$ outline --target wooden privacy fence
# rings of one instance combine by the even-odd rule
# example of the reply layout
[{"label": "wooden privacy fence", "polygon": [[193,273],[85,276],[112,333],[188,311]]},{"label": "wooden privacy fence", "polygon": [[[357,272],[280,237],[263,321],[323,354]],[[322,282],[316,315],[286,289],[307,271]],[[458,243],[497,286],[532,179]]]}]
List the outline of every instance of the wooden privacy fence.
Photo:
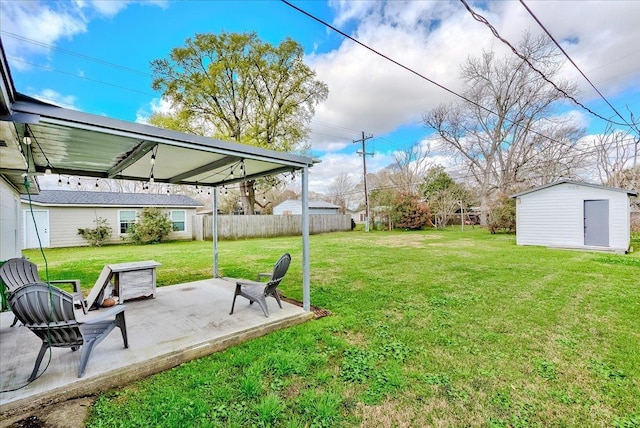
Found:
[{"label": "wooden privacy fence", "polygon": [[[218,215],[218,239],[237,239],[255,237],[267,237],[301,235],[302,231],[302,215],[297,215]],[[350,214],[340,215],[312,214],[309,218],[309,224],[310,234],[314,234],[337,231],[346,231],[351,230],[351,218]],[[213,215],[197,215],[193,217],[193,240],[213,239]]]}]

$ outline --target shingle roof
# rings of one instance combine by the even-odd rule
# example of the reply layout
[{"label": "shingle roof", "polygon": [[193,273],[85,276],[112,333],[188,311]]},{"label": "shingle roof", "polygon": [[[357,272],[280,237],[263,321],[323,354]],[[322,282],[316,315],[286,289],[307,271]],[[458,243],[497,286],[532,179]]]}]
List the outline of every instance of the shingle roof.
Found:
[{"label": "shingle roof", "polygon": [[[48,205],[68,205],[111,206],[152,206],[165,207],[169,206],[196,207],[202,206],[201,203],[186,195],[126,193],[108,192],[76,191],[56,190],[41,190],[39,194],[30,196],[33,203]],[[28,195],[21,195],[22,201],[28,201]]]}]

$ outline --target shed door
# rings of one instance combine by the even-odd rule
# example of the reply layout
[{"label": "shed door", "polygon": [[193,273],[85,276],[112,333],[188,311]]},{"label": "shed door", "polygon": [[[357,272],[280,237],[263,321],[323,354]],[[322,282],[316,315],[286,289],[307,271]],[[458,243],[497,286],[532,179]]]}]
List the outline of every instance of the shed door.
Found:
[{"label": "shed door", "polygon": [[30,210],[24,210],[24,248],[39,248],[41,243],[43,248],[48,248],[50,245],[49,222],[49,210],[33,210],[33,217]]},{"label": "shed door", "polygon": [[584,200],[584,244],[590,246],[609,246],[609,200]]}]

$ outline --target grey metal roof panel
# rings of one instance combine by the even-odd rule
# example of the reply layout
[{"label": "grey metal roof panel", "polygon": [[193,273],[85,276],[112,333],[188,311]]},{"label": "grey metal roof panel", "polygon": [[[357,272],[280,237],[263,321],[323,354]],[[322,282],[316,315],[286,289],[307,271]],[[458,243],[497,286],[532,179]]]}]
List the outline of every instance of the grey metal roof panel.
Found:
[{"label": "grey metal roof panel", "polygon": [[[31,195],[32,202],[45,205],[65,205],[88,206],[150,206],[167,207],[171,206],[190,207],[201,207],[201,203],[188,196],[184,195],[151,194],[131,193],[103,192],[77,191],[55,190],[42,190],[36,195]],[[30,198],[26,195],[21,195],[21,199],[26,202]]]},{"label": "grey metal roof panel", "polygon": [[[333,209],[340,208],[339,206],[332,203],[320,200],[308,200],[308,207],[310,208]],[[286,203],[293,203],[297,205],[301,204],[301,200],[289,199],[277,205],[278,206],[282,205]]]},{"label": "grey metal roof panel", "polygon": [[626,193],[631,196],[638,196],[638,192],[633,190],[624,189],[595,184],[584,182],[575,181],[573,180],[563,179],[555,182],[544,185],[511,195],[510,194],[510,198],[514,198],[518,197],[534,192],[562,184],[570,184],[613,191]]}]

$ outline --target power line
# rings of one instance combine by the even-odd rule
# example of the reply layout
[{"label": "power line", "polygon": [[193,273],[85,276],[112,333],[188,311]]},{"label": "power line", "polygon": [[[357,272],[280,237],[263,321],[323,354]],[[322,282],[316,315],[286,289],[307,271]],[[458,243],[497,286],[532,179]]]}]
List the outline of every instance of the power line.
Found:
[{"label": "power line", "polygon": [[107,61],[80,53],[65,49],[49,44],[32,39],[12,33],[4,31],[0,31],[0,33],[9,37],[28,43],[49,49],[54,50],[89,61],[125,71],[147,77],[152,77],[152,74]]},{"label": "power line", "polygon": [[[280,0],[280,1],[310,18],[315,21],[331,29],[346,38],[361,46],[377,55],[426,81],[463,100],[492,115],[499,116],[496,112],[438,83],[424,75],[401,63],[380,52],[346,33],[327,22],[300,8],[287,0]],[[523,127],[532,133],[556,143],[560,144],[562,143],[546,135],[540,133],[527,126]],[[515,125],[517,123],[505,116],[505,121]],[[597,116],[610,123],[611,121],[600,116]],[[626,124],[618,124],[624,126]],[[617,124],[616,122],[611,122]]]},{"label": "power line", "polygon": [[604,117],[587,107],[554,83],[525,56],[520,53],[509,41],[502,37],[493,25],[483,16],[475,12],[468,4],[465,0],[460,0],[475,20],[482,23],[488,27],[496,38],[497,38],[510,48],[514,54],[524,61],[530,68],[541,76],[546,82],[550,84],[566,98],[570,100],[591,114],[609,123],[622,126],[631,126],[626,123],[621,123],[613,121]]},{"label": "power line", "polygon": [[616,114],[624,121],[627,126],[634,127],[626,121],[626,120],[618,111],[605,97],[591,81],[583,72],[568,54],[551,34],[538,18],[525,3],[524,0],[519,0],[522,5],[545,32],[558,48],[591,86],[597,93]]},{"label": "power line", "polygon": [[55,72],[61,74],[92,82],[117,88],[145,95],[148,95],[154,97],[158,95],[142,91],[122,86],[99,80],[90,78],[73,73],[56,69],[52,67],[31,63],[22,59],[14,57],[8,56],[7,58],[13,60],[11,61],[19,62],[43,69],[47,71]]}]

